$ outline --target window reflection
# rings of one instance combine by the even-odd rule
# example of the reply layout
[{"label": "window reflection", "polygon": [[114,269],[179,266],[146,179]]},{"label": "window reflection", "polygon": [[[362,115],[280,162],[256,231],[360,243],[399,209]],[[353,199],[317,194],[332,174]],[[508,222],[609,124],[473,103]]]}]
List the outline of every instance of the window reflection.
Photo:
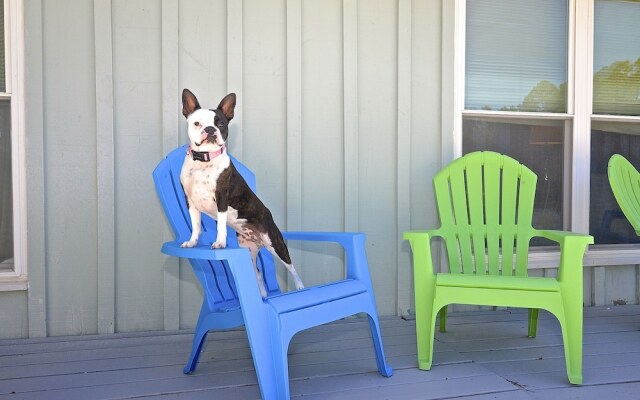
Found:
[{"label": "window reflection", "polygon": [[12,179],[11,156],[10,108],[10,101],[0,101],[0,271],[13,268],[12,260],[13,256],[13,222],[12,199]]},{"label": "window reflection", "polygon": [[[540,229],[563,229],[563,173],[564,121],[548,120],[514,120],[506,121],[488,117],[464,117],[463,122],[463,153],[486,150],[494,151],[510,156],[530,168],[538,176],[533,218],[533,227]],[[552,243],[543,239],[534,239],[531,245],[544,245]]]},{"label": "window reflection", "polygon": [[639,243],[640,239],[635,233],[631,225],[626,219],[616,201],[608,181],[607,169],[609,158],[614,154],[620,154],[632,163],[635,167],[640,169],[640,124],[632,122],[613,122],[593,121],[591,137],[591,176],[590,199],[590,234],[594,236],[596,244]]}]

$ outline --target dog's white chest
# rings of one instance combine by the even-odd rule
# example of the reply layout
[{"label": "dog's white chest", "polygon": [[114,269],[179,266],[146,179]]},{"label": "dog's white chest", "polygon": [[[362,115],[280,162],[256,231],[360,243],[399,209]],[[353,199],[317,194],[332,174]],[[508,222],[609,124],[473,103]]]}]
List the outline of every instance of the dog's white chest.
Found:
[{"label": "dog's white chest", "polygon": [[223,170],[229,166],[229,160],[227,157],[227,162],[211,162],[205,163],[192,160],[187,156],[181,172],[180,179],[189,203],[194,206],[200,211],[209,214],[214,217],[217,212],[215,193],[218,179]]},{"label": "dog's white chest", "polygon": [[[184,164],[181,172],[180,179],[188,201],[191,206],[217,220],[218,218],[218,209],[215,195],[220,174],[230,165],[230,159],[227,157],[216,162],[212,162],[204,163],[192,160],[188,156]],[[244,221],[237,218],[237,210],[229,207],[227,211],[227,224],[237,228],[241,228]]]}]

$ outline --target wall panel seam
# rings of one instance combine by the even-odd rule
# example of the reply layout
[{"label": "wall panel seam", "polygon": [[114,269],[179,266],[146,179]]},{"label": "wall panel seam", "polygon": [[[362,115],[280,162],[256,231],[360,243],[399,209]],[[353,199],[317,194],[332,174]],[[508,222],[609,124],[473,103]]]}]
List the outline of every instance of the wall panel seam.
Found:
[{"label": "wall panel seam", "polygon": [[[31,244],[27,248],[28,275],[29,285],[27,293],[28,337],[46,337],[48,333],[47,326],[46,223],[45,213],[44,136],[45,132],[44,121],[44,99],[43,84],[44,74],[42,1],[33,1],[24,5],[28,9],[23,9],[24,13],[25,35],[25,91],[24,95],[25,103],[25,114],[29,116],[25,122],[25,134],[29,143],[29,152],[33,156],[27,171],[27,205],[28,211],[27,221],[28,240]],[[27,45],[30,52],[26,51]]]},{"label": "wall panel seam", "polygon": [[411,144],[411,98],[412,94],[411,87],[411,77],[412,59],[411,55],[412,41],[412,15],[411,0],[400,0],[398,4],[398,71],[397,125],[397,186],[396,190],[397,200],[396,206],[397,230],[396,234],[397,240],[396,252],[397,256],[397,296],[396,300],[397,306],[396,312],[400,315],[408,314],[411,302],[410,283],[411,275],[409,266],[410,262],[408,245],[402,240],[402,232],[410,229],[410,212],[411,168],[410,164]]},{"label": "wall panel seam", "polygon": [[227,92],[232,92],[236,93],[236,102],[235,113],[233,124],[229,127],[233,142],[230,146],[231,153],[241,161],[243,158],[244,138],[243,125],[243,22],[243,2],[236,0],[227,0]]},{"label": "wall panel seam", "polygon": [[113,66],[112,13],[111,0],[94,0],[94,23],[96,91],[96,144],[97,196],[97,283],[97,330],[99,334],[111,333],[115,332],[115,233],[114,150],[114,119]]},{"label": "wall panel seam", "polygon": [[344,111],[343,116],[344,132],[343,145],[344,177],[344,231],[359,231],[359,223],[358,207],[359,197],[359,123],[358,100],[358,6],[357,0],[343,0],[343,105]]},{"label": "wall panel seam", "polygon": [[[181,94],[179,83],[179,7],[178,0],[162,0],[161,11],[161,29],[162,95],[162,149],[165,156],[179,145],[179,125],[181,121]],[[165,330],[176,330],[180,328],[180,262],[178,258],[162,255],[163,265],[163,324]],[[174,240],[174,235],[170,228],[168,223],[165,223],[162,236],[164,241]]]}]

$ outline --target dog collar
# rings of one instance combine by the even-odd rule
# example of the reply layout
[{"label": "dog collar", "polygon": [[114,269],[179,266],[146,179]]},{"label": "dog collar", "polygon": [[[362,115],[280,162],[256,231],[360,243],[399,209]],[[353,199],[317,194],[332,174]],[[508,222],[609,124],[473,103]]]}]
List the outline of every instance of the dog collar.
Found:
[{"label": "dog collar", "polygon": [[216,151],[212,152],[201,152],[195,151],[191,149],[191,145],[190,144],[187,150],[187,155],[191,155],[192,159],[195,161],[208,162],[224,153],[226,146],[222,146],[221,148]]}]

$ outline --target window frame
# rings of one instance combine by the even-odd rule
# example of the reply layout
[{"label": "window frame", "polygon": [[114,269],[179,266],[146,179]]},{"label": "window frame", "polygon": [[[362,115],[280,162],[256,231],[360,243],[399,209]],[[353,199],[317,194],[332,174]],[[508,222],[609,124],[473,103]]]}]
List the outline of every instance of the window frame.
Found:
[{"label": "window frame", "polygon": [[[563,224],[569,230],[582,233],[589,233],[590,190],[591,128],[591,120],[622,121],[640,121],[638,116],[620,116],[597,114],[592,114],[593,94],[593,64],[595,0],[568,0],[567,93],[567,113],[536,113],[483,110],[465,110],[465,84],[466,0],[455,0],[453,14],[453,110],[448,110],[444,107],[443,112],[452,111],[453,118],[452,125],[452,138],[448,140],[443,136],[443,163],[447,159],[446,155],[450,153],[454,160],[462,155],[462,126],[464,117],[472,116],[506,118],[511,119],[524,118],[565,120],[569,126],[565,126],[565,152]],[[626,265],[635,264],[640,257],[640,246],[620,248],[603,245],[597,247],[589,246],[584,257],[584,266]],[[530,268],[550,268],[557,267],[559,260],[559,250],[542,249],[530,253]],[[443,135],[451,134],[444,128]],[[446,61],[443,53],[443,66]]]},{"label": "window frame", "polygon": [[24,21],[23,0],[3,0],[5,20],[4,32],[5,36],[5,58],[6,92],[0,94],[0,98],[11,100],[11,141],[13,205],[13,226],[14,246],[13,269],[0,272],[0,291],[19,290],[26,290],[28,286],[27,273],[27,249],[26,224],[27,220],[26,203],[25,127],[24,98]]}]

